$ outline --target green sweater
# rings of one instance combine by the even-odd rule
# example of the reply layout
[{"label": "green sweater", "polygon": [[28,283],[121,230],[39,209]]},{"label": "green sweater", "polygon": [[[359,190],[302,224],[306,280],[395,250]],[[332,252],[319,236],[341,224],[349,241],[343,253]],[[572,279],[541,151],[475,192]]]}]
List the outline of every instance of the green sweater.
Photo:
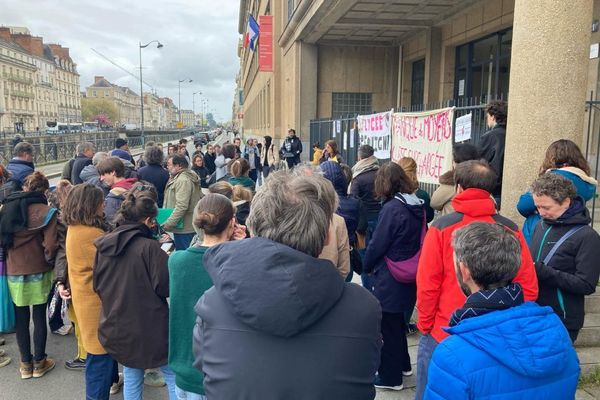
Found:
[{"label": "green sweater", "polygon": [[250,178],[246,176],[242,176],[238,178],[234,177],[231,177],[228,182],[232,185],[241,185],[250,189],[254,191],[256,185],[255,181]]},{"label": "green sweater", "polygon": [[169,328],[169,366],[176,376],[176,385],[185,391],[204,395],[203,380],[203,374],[192,366],[194,359],[192,347],[193,330],[196,318],[194,307],[198,300],[213,284],[203,265],[203,257],[208,247],[191,247],[185,250],[175,252],[169,257],[170,301]]}]

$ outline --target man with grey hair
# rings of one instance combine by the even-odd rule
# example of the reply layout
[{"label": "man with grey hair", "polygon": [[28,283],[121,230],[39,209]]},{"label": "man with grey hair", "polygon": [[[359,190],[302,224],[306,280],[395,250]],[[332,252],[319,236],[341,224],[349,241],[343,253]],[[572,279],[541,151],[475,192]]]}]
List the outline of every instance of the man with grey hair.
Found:
[{"label": "man with grey hair", "polygon": [[464,305],[453,313],[445,331],[452,335],[437,345],[430,363],[428,384],[425,393],[425,399],[517,398],[548,399],[574,399],[579,375],[579,365],[576,353],[571,344],[568,333],[550,307],[541,307],[533,302],[524,302],[523,289],[519,283],[512,283],[519,270],[521,262],[521,245],[513,231],[502,225],[483,222],[474,222],[454,231],[452,238],[455,271],[460,288],[467,297]]},{"label": "man with grey hair", "polygon": [[77,154],[73,161],[71,172],[71,181],[74,185],[83,183],[84,182],[80,175],[80,174],[85,167],[92,164],[92,158],[94,154],[94,144],[90,142],[85,142],[77,144],[76,151]]},{"label": "man with grey hair", "polygon": [[104,152],[98,152],[93,155],[91,164],[84,167],[79,176],[81,180],[85,183],[90,183],[102,189],[106,197],[110,189],[108,186],[104,185],[100,178],[97,168],[98,164],[103,161],[109,157],[108,153]]},{"label": "man with grey hair", "polygon": [[309,399],[375,399],[373,382],[379,362],[381,309],[376,299],[360,286],[345,282],[331,262],[317,258],[328,240],[328,230],[334,211],[335,192],[329,181],[319,175],[299,176],[281,171],[272,174],[257,191],[247,223],[252,238],[213,246],[205,252],[204,265],[215,285],[199,299],[195,309],[198,317],[194,332],[193,346],[195,357],[194,366],[204,372],[204,388],[208,398],[231,399],[283,399],[293,397]]}]

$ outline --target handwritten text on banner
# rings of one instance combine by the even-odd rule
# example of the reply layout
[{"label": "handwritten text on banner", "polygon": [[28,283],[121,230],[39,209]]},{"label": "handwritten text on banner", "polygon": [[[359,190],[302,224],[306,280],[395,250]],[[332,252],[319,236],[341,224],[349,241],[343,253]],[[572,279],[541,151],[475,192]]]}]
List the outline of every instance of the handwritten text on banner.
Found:
[{"label": "handwritten text on banner", "polygon": [[391,112],[382,113],[363,116],[358,116],[359,141],[360,145],[367,144],[372,146],[375,152],[374,154],[377,159],[390,159],[391,137]]}]

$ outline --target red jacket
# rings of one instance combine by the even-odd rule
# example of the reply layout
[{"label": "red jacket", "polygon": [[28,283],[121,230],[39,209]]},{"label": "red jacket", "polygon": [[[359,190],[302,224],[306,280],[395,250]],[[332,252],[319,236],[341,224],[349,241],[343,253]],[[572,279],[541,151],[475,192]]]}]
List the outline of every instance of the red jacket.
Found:
[{"label": "red jacket", "polygon": [[451,245],[452,235],[455,230],[472,222],[479,221],[494,223],[499,223],[514,231],[518,238],[522,249],[520,270],[513,281],[520,283],[524,292],[525,301],[536,301],[538,294],[538,282],[532,258],[523,236],[515,223],[508,219],[496,213],[495,206],[488,192],[480,189],[468,189],[455,196],[452,202],[455,212],[442,217],[433,222],[425,238],[420,258],[417,274],[417,301],[418,319],[417,326],[425,334],[430,334],[439,342],[448,336],[441,328],[448,326],[449,318],[455,310],[463,305],[466,299],[457,282],[453,258],[453,250]]}]

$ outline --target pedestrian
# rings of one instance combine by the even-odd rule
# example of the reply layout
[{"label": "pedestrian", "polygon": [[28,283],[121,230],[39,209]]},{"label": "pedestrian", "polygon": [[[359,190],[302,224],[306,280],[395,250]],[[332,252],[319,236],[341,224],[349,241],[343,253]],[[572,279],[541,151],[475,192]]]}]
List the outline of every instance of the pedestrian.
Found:
[{"label": "pedestrian", "polygon": [[12,191],[18,191],[22,189],[25,179],[34,172],[35,167],[33,162],[34,158],[34,149],[33,145],[27,142],[19,142],[14,148],[13,153],[13,157],[9,162],[6,168],[11,175],[9,181],[15,184]]},{"label": "pedestrian", "polygon": [[456,186],[454,176],[456,166],[462,162],[472,160],[479,160],[479,149],[475,146],[469,143],[458,143],[453,146],[452,154],[453,158],[452,169],[442,174],[439,179],[440,184],[432,195],[430,204],[433,209],[441,212],[441,216],[454,212],[452,205],[452,200],[456,194]]},{"label": "pedestrian", "polygon": [[250,167],[248,162],[245,158],[240,158],[232,162],[230,169],[232,176],[228,181],[233,185],[241,185],[249,189],[254,192],[256,184],[254,180],[249,177]]},{"label": "pedestrian", "polygon": [[229,169],[229,167],[234,159],[236,154],[236,149],[235,145],[231,144],[224,144],[221,150],[221,154],[216,157],[215,164],[216,168],[215,177],[215,182],[222,180],[228,180],[231,176]]},{"label": "pedestrian", "polygon": [[261,186],[263,182],[262,170],[263,170],[262,160],[263,144],[259,143],[257,139],[254,139],[253,142],[257,150],[257,158],[258,156],[257,165],[257,178],[256,180],[257,186]]},{"label": "pedestrian", "polygon": [[454,270],[454,265],[451,236],[456,229],[475,221],[491,223],[500,223],[515,233],[522,246],[521,265],[514,281],[523,287],[525,301],[534,301],[538,295],[538,286],[532,259],[522,234],[515,223],[497,213],[496,205],[491,195],[497,182],[496,174],[485,160],[470,160],[456,165],[454,176],[458,191],[451,202],[455,212],[435,220],[430,226],[424,241],[417,271],[417,307],[418,317],[417,326],[423,335],[420,339],[417,356],[417,376],[416,399],[421,400],[427,383],[427,373],[431,356],[437,345],[449,335],[441,328],[447,326],[452,313],[463,304],[466,298],[459,288]]},{"label": "pedestrian", "polygon": [[163,208],[164,198],[164,192],[170,175],[168,171],[162,167],[164,156],[163,151],[157,146],[147,147],[145,151],[144,157],[146,165],[138,170],[139,179],[151,183],[156,189],[158,197],[157,202],[159,208]]},{"label": "pedestrian", "polygon": [[[253,238],[222,243],[206,250],[202,263],[214,284],[200,299],[194,308],[198,317],[194,330],[193,348],[195,359],[194,366],[204,372],[204,390],[208,398],[282,399],[290,397],[290,393],[302,393],[302,399],[374,399],[373,377],[379,361],[380,333],[378,329],[381,312],[376,300],[359,286],[344,282],[330,261],[316,259],[324,244],[334,210],[335,194],[327,180],[319,176],[294,176],[282,171],[271,175],[257,194],[247,223]],[[260,259],[245,255],[260,254]]]},{"label": "pedestrian", "polygon": [[90,183],[100,188],[104,192],[105,196],[108,195],[110,188],[101,181],[99,173],[97,168],[98,164],[109,157],[108,153],[104,152],[96,152],[92,158],[92,163],[84,167],[79,176],[84,183]]},{"label": "pedestrian", "polygon": [[84,182],[80,175],[83,169],[87,166],[92,165],[92,158],[94,155],[94,144],[90,142],[82,142],[77,145],[76,150],[76,156],[74,159],[70,176],[71,176],[71,182],[74,184],[79,184]]},{"label": "pedestrian", "polygon": [[194,306],[200,297],[213,285],[210,277],[204,267],[203,262],[204,255],[209,248],[233,239],[246,237],[245,227],[240,227],[237,223],[235,217],[235,207],[230,199],[222,195],[211,193],[202,198],[198,203],[195,210],[194,226],[204,233],[203,241],[198,245],[189,248],[184,251],[177,251],[169,257],[169,287],[170,299],[169,322],[169,366],[176,376],[176,390],[178,398],[206,400],[202,373],[193,367],[194,356],[190,351],[190,346],[195,320]]},{"label": "pedestrian", "polygon": [[266,179],[272,170],[274,165],[279,161],[279,152],[275,148],[272,142],[272,137],[268,135],[263,137],[263,149],[261,153],[261,159],[263,180]]},{"label": "pedestrian", "polygon": [[323,153],[318,163],[322,163],[326,161],[332,161],[340,163],[344,162],[342,155],[338,152],[337,142],[334,140],[327,140],[325,144]]},{"label": "pedestrian", "polygon": [[585,312],[584,301],[586,296],[595,292],[600,272],[598,261],[600,257],[600,237],[596,231],[589,226],[591,219],[584,200],[579,196],[571,180],[558,173],[547,173],[538,177],[531,187],[534,202],[542,220],[536,225],[529,248],[534,258],[539,287],[538,304],[551,307],[566,327],[574,343],[584,322]]},{"label": "pedestrian", "polygon": [[260,155],[259,151],[257,147],[254,143],[254,139],[248,139],[243,153],[243,158],[248,162],[249,168],[248,176],[255,182],[257,181],[260,161]]},{"label": "pedestrian", "polygon": [[93,276],[94,289],[102,303],[98,333],[98,339],[110,356],[123,365],[124,385],[124,399],[142,399],[145,369],[160,368],[168,387],[169,399],[175,400],[175,376],[168,367],[168,327],[169,311],[167,301],[169,296],[168,257],[157,240],[153,236],[158,210],[154,194],[145,193],[144,188],[128,193],[117,215],[115,230],[95,240],[97,252]]},{"label": "pedestrian", "polygon": [[177,154],[181,155],[181,156],[185,157],[188,162],[188,165],[191,164],[191,160],[189,156],[189,152],[188,152],[185,144],[180,144],[178,148]]},{"label": "pedestrian", "polygon": [[[575,186],[578,195],[586,202],[590,200],[594,197],[598,182],[591,175],[591,170],[589,165],[578,146],[572,141],[566,139],[562,139],[552,143],[546,151],[546,154],[539,171],[539,176],[549,172],[559,174],[570,180]],[[532,193],[528,191],[521,196],[517,205],[517,209],[521,215],[526,218],[523,228],[523,233],[527,242],[529,244],[536,226],[541,218],[534,203]]]},{"label": "pedestrian", "polygon": [[486,110],[487,126],[491,129],[482,135],[479,145],[481,158],[487,161],[497,177],[497,181],[492,193],[499,211],[501,204],[501,196],[506,133],[507,117],[507,102],[500,100],[496,100],[488,103]]},{"label": "pedestrian", "polygon": [[295,129],[288,129],[288,135],[284,141],[280,149],[281,160],[282,159],[286,161],[290,170],[296,165],[300,163],[300,155],[302,152],[302,144],[300,140],[296,135]]},{"label": "pedestrian", "polygon": [[[58,224],[56,210],[48,205],[46,194],[50,184],[44,174],[38,171],[29,175],[24,179],[22,192],[14,192],[6,198],[0,211],[0,243],[7,251],[6,267],[9,291],[15,307],[16,337],[21,357],[20,372],[22,379],[39,378],[54,368],[55,362],[46,353],[47,330],[46,311],[48,298],[52,285],[54,260],[58,247]],[[30,328],[31,320],[35,328],[33,334],[34,351],[32,356]],[[22,141],[17,147],[27,143]]]},{"label": "pedestrian", "polygon": [[198,175],[188,169],[189,165],[185,157],[177,154],[169,158],[167,162],[170,177],[165,188],[164,208],[174,209],[169,218],[163,223],[162,227],[165,231],[173,233],[175,249],[179,250],[185,250],[190,244],[195,234],[193,226],[193,211],[196,204],[203,196],[200,186]]},{"label": "pedestrian", "polygon": [[434,217],[434,211],[430,204],[431,200],[429,194],[424,190],[419,187],[419,183],[417,173],[417,163],[413,158],[409,157],[404,157],[398,160],[398,164],[403,170],[410,180],[415,184],[416,188],[415,195],[423,201],[423,205],[426,213],[426,219],[427,223],[431,222]]},{"label": "pedestrian", "polygon": [[[416,300],[416,268],[409,270],[418,263],[425,227],[425,212],[422,200],[415,195],[416,185],[396,163],[386,163],[378,170],[375,182],[375,195],[384,202],[379,216],[379,220],[365,254],[363,266],[364,272],[371,274],[369,289],[380,302],[382,310],[381,332],[384,344],[381,350],[381,362],[375,382],[376,387],[393,390],[403,390],[403,376],[408,376],[413,374],[404,327],[409,323],[405,319],[405,313],[413,310]],[[404,269],[408,271],[401,279],[393,272],[399,269]]]},{"label": "pedestrian", "polygon": [[79,328],[82,345],[86,353],[85,379],[86,385],[86,398],[94,399],[107,400],[114,383],[119,388],[119,379],[117,363],[106,351],[98,339],[98,329],[100,321],[101,301],[93,287],[93,271],[95,267],[96,249],[94,244],[95,240],[104,235],[109,228],[103,217],[104,201],[102,190],[91,184],[82,184],[74,187],[67,198],[63,211],[64,222],[68,226],[66,241],[66,251],[71,301]]},{"label": "pedestrian", "polygon": [[236,220],[238,224],[246,226],[247,217],[249,216],[253,194],[248,188],[238,185],[233,186],[229,182],[221,181],[210,186],[209,189],[210,193],[214,193],[224,195],[233,202],[236,209]]},{"label": "pedestrian", "polygon": [[98,171],[101,181],[110,188],[110,190],[105,201],[104,211],[107,223],[114,225],[114,218],[125,197],[125,193],[137,182],[136,178],[124,178],[125,167],[121,159],[117,157],[109,157],[98,165]]},{"label": "pedestrian", "polygon": [[117,157],[121,160],[124,165],[124,177],[127,179],[134,178],[138,178],[137,172],[133,163],[133,159],[129,152],[122,150],[119,149],[111,151],[110,155],[113,157]]},{"label": "pedestrian", "polygon": [[320,148],[320,146],[319,142],[315,142],[312,146],[313,150],[313,157],[311,163],[311,164],[315,165],[319,165],[320,161],[323,156],[323,149]]},{"label": "pedestrian", "polygon": [[209,173],[208,169],[204,166],[204,159],[201,154],[197,154],[193,156],[192,171],[196,173],[200,180],[200,184],[202,188],[208,188],[207,178],[209,177]]},{"label": "pedestrian", "polygon": [[[138,170],[147,165],[146,159],[145,157],[145,153],[147,149],[153,147],[157,145],[156,142],[152,141],[147,141],[144,145],[144,152],[139,158],[136,164],[138,169]],[[162,153],[162,148],[161,151]]]},{"label": "pedestrian", "polygon": [[204,156],[204,160],[206,168],[209,170],[209,175],[214,173],[216,168],[215,163],[216,156],[214,146],[209,144],[208,146],[207,144],[207,150]]},{"label": "pedestrian", "polygon": [[461,289],[466,297],[465,305],[453,312],[446,331],[451,335],[436,347],[432,357],[425,399],[445,399],[449,400],[494,398],[551,399],[574,399],[580,370],[576,352],[571,345],[566,331],[549,307],[541,307],[532,302],[524,302],[523,290],[518,283],[512,283],[520,268],[521,250],[520,242],[510,230],[500,225],[481,222],[474,222],[455,231],[452,237],[456,276]]},{"label": "pedestrian", "polygon": [[204,153],[202,150],[203,147],[202,142],[199,141],[194,143],[195,149],[194,153],[192,153],[192,157],[193,159],[196,155],[200,155],[204,157],[205,154]]},{"label": "pedestrian", "polygon": [[241,147],[241,138],[237,137],[233,139],[233,144],[235,147],[235,154],[233,158],[235,159],[239,159],[240,158],[242,154]]}]

